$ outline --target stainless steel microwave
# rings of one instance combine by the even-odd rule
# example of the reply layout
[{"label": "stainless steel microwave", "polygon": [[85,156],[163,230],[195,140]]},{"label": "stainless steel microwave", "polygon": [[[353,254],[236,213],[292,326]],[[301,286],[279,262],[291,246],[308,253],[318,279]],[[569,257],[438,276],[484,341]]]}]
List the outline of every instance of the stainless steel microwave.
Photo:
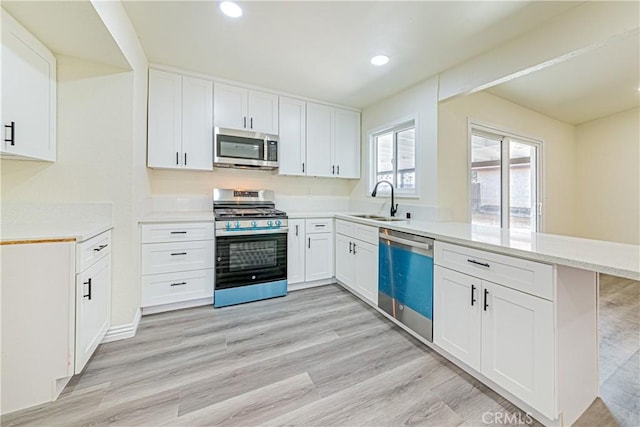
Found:
[{"label": "stainless steel microwave", "polygon": [[271,170],[278,167],[278,136],[252,132],[220,128],[216,127],[214,130],[214,139],[213,162],[214,166]]}]

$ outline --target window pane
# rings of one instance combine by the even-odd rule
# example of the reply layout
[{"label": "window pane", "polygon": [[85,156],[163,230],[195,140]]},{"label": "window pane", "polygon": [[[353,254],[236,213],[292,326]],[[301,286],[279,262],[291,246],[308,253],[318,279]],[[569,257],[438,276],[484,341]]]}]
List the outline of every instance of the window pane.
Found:
[{"label": "window pane", "polygon": [[376,137],[377,168],[376,182],[383,179],[393,182],[393,132],[383,134]]},{"label": "window pane", "polygon": [[535,222],[536,190],[535,168],[536,148],[533,146],[513,141],[511,141],[509,149],[510,157],[509,163],[510,217],[509,228],[524,229],[536,231]]},{"label": "window pane", "polygon": [[397,154],[398,158],[397,163],[397,188],[408,189],[415,189],[415,129],[411,128],[397,133]]},{"label": "window pane", "polygon": [[493,139],[472,134],[471,161],[471,208],[472,224],[501,226],[501,143],[499,139]]}]

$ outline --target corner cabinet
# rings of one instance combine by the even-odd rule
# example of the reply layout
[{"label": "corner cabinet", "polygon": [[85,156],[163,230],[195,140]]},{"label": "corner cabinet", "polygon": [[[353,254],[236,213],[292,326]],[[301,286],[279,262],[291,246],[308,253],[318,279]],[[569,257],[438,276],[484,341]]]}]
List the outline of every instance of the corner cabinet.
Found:
[{"label": "corner cabinet", "polygon": [[157,70],[149,70],[148,121],[148,167],[153,168],[199,170],[213,170],[213,82]]},{"label": "corner cabinet", "polygon": [[274,135],[278,135],[278,96],[264,92],[252,90],[236,86],[216,82],[214,89],[214,123],[216,127],[250,131]]},{"label": "corner cabinet", "polygon": [[360,113],[353,111],[312,103],[306,103],[306,154],[307,162],[306,175],[323,177],[360,178]]},{"label": "corner cabinet", "polygon": [[3,137],[0,143],[0,157],[14,159],[56,161],[56,60],[53,54],[39,41],[6,12],[2,8],[1,12],[2,30],[2,111]]},{"label": "corner cabinet", "polygon": [[336,279],[342,284],[362,297],[375,306],[378,301],[378,228],[342,220],[336,220]]},{"label": "corner cabinet", "polygon": [[110,326],[111,296],[111,232],[107,231],[77,245],[76,256],[77,273],[76,278],[76,284],[75,349],[75,374],[80,373],[106,334]]}]

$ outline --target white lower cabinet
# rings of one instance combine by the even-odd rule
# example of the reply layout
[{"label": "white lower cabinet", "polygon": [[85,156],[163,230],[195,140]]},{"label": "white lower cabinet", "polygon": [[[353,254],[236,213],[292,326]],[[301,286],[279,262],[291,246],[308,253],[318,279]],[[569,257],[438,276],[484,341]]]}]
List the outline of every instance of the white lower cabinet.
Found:
[{"label": "white lower cabinet", "polygon": [[[556,419],[555,358],[554,305],[552,301],[520,291],[506,280],[502,285],[482,279],[492,274],[491,269],[496,261],[500,261],[504,265],[510,265],[508,256],[485,263],[482,270],[478,270],[477,277],[438,265],[434,266],[434,344],[447,352],[526,403],[550,419]],[[455,246],[436,242],[436,264],[448,264],[449,258],[438,259],[438,254],[447,253],[441,249]],[[467,258],[471,260],[469,264],[476,266],[472,261],[477,261],[469,252]],[[546,282],[554,282],[550,269]],[[455,247],[463,255],[467,248]],[[538,263],[539,268],[549,267]],[[478,251],[473,250],[473,255],[478,255]]]},{"label": "white lower cabinet", "polygon": [[336,224],[336,279],[375,305],[377,305],[378,297],[378,228],[345,221],[339,219]]},{"label": "white lower cabinet", "polygon": [[312,218],[310,219],[290,219],[288,223],[289,230],[288,235],[288,251],[287,256],[288,286],[307,282],[314,282],[334,278],[334,249],[333,218]]},{"label": "white lower cabinet", "polygon": [[163,311],[190,306],[209,304],[213,302],[215,257],[214,242],[214,222],[183,222],[179,223],[141,224],[141,271],[142,303],[143,313]]}]

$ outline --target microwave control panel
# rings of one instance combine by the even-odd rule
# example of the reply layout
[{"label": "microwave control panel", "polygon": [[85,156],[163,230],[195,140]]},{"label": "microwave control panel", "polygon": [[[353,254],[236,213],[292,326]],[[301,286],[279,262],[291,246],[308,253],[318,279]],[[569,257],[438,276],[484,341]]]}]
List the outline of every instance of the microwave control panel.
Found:
[{"label": "microwave control panel", "polygon": [[267,141],[267,161],[277,161],[277,141]]}]

